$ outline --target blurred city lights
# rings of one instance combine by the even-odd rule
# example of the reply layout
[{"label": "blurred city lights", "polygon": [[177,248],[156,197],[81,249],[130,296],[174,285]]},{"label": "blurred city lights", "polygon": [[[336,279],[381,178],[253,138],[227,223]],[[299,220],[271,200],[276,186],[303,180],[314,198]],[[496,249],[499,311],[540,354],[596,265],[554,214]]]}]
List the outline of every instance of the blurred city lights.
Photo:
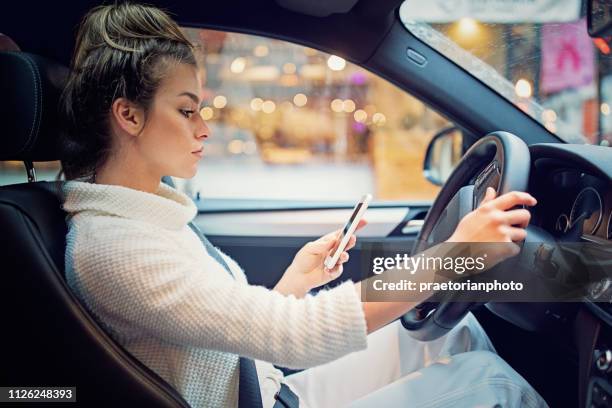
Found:
[{"label": "blurred city lights", "polygon": [[338,56],[334,55],[332,55],[327,59],[327,64],[330,69],[334,71],[342,71],[346,66],[346,61],[342,58]]},{"label": "blurred city lights", "polygon": [[257,151],[257,147],[256,142],[251,140],[252,141],[248,141],[244,142],[243,147],[243,152],[246,154],[255,154]]},{"label": "blurred city lights", "polygon": [[606,55],[609,55],[611,51],[610,47],[606,41],[602,38],[593,38],[594,43],[600,51],[601,52]]},{"label": "blurred city lights", "polygon": [[215,97],[213,101],[213,106],[218,109],[220,109],[224,108],[227,104],[227,99],[226,97],[222,95],[219,95]]},{"label": "blurred city lights", "polygon": [[471,36],[477,33],[479,28],[477,21],[472,18],[465,17],[458,20],[458,26],[459,32],[463,35],[467,36]]},{"label": "blurred city lights", "polygon": [[332,110],[333,111],[337,113],[342,112],[344,109],[344,102],[340,99],[334,99],[331,103],[330,105]]},{"label": "blurred city lights", "polygon": [[256,46],[253,52],[256,57],[264,57],[268,55],[269,51],[268,47],[264,45],[259,45],[257,46]]},{"label": "blurred city lights", "polygon": [[230,153],[235,154],[239,154],[243,152],[244,144],[245,143],[241,140],[237,139],[230,141],[227,148]]},{"label": "blurred city lights", "polygon": [[354,101],[348,99],[343,102],[343,110],[348,113],[352,113],[355,109],[356,107]]},{"label": "blurred city lights", "polygon": [[367,119],[367,114],[364,110],[360,109],[355,111],[354,116],[355,121],[359,122],[360,123],[365,123],[365,122]]},{"label": "blurred city lights", "polygon": [[299,93],[294,96],[293,101],[296,106],[301,107],[305,106],[307,103],[308,99],[306,95],[302,93]]},{"label": "blurred city lights", "polygon": [[294,74],[283,74],[280,79],[280,83],[282,86],[289,87],[294,87],[298,85],[299,81],[298,76]]},{"label": "blurred city lights", "polygon": [[205,107],[200,110],[200,114],[203,120],[210,120],[213,116],[214,112],[212,108],[209,107]]},{"label": "blurred city lights", "polygon": [[532,95],[532,87],[529,81],[525,79],[521,78],[516,82],[515,87],[515,91],[517,95],[518,96],[522,98],[530,98]]},{"label": "blurred city lights", "polygon": [[369,104],[365,106],[364,109],[368,115],[374,115],[372,114],[376,113],[376,107],[373,105]]},{"label": "blurred city lights", "polygon": [[373,123],[380,126],[384,125],[386,123],[386,119],[385,115],[379,112],[378,112],[374,114],[372,118]]},{"label": "blurred city lights", "polygon": [[557,115],[555,111],[550,109],[547,109],[542,112],[542,119],[546,122],[552,122],[556,121],[557,117]]},{"label": "blurred city lights", "polygon": [[274,112],[276,108],[276,104],[272,101],[270,100],[264,101],[261,108],[264,113],[270,113]]},{"label": "blurred city lights", "polygon": [[258,111],[262,109],[263,101],[261,98],[255,98],[251,100],[250,105],[251,109],[255,111]]},{"label": "blurred city lights", "polygon": [[308,56],[314,56],[318,54],[318,51],[315,49],[308,47],[304,47],[304,54]]},{"label": "blurred city lights", "polygon": [[549,130],[550,132],[555,133],[557,129],[555,123],[551,122],[546,122],[545,124],[545,128]]},{"label": "blurred city lights", "polygon": [[280,104],[280,108],[284,110],[291,110],[295,107],[294,106],[290,101],[284,101]]},{"label": "blurred city lights", "polygon": [[292,63],[285,63],[283,66],[283,72],[287,74],[292,74],[296,73],[296,65]]},{"label": "blurred city lights", "polygon": [[246,66],[246,59],[242,57],[236,57],[232,62],[230,66],[230,71],[233,73],[238,74],[243,72]]}]

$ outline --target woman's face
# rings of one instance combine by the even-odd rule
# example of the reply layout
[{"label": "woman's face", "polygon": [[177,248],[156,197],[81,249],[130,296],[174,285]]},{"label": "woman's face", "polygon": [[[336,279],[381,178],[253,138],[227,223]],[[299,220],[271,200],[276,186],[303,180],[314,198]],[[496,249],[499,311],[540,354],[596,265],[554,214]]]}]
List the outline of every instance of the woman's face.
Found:
[{"label": "woman's face", "polygon": [[209,134],[209,129],[199,113],[200,99],[202,92],[202,82],[197,68],[187,64],[177,64],[170,68],[166,76],[161,82],[148,113],[144,128],[138,138],[138,149],[142,156],[157,174],[185,178],[191,178],[196,174],[199,160],[203,157],[203,141]]}]

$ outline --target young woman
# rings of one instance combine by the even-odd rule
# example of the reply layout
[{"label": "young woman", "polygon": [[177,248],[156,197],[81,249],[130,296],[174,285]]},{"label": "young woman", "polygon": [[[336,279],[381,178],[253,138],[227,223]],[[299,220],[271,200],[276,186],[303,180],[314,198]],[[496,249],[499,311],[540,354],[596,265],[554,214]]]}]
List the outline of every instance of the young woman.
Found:
[{"label": "young woman", "polygon": [[[161,176],[194,177],[210,130],[198,113],[202,80],[193,47],[166,13],[152,7],[130,4],[116,4],[92,9],[80,25],[72,65],[72,72],[63,97],[62,108],[65,125],[64,208],[69,214],[66,257],[67,277],[70,287],[119,343],[173,386],[195,407],[236,407],[238,400],[240,356],[255,359],[264,407],[272,407],[281,384],[287,384],[300,399],[299,407],[340,406],[349,404],[385,386],[400,386],[406,405],[513,406],[546,405],[532,388],[496,355],[485,333],[471,315],[448,335],[429,344],[413,341],[397,323],[389,324],[415,306],[415,302],[377,303],[360,302],[359,284],[347,282],[313,296],[307,293],[339,276],[349,255],[346,251],[332,270],[323,269],[323,261],[335,244],[336,232],[304,245],[273,290],[248,284],[242,269],[225,254],[205,246],[187,224],[197,215],[195,205],[186,195],[160,182]],[[497,197],[491,189],[484,204],[464,218],[451,238],[456,241],[507,242],[523,240],[530,213],[525,210],[508,210],[518,205],[535,205],[535,199],[524,192]],[[286,378],[273,365],[308,369]],[[347,250],[356,244],[353,236]]]}]

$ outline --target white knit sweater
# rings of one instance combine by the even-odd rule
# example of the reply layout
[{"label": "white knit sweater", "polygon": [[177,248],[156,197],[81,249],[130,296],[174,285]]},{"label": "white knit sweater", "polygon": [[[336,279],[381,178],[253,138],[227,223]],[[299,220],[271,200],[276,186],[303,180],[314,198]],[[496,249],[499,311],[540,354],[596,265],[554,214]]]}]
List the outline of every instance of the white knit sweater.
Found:
[{"label": "white knit sweater", "polygon": [[239,355],[256,359],[264,407],[271,407],[283,376],[272,364],[293,368],[305,368],[328,362],[348,353],[365,348],[367,344],[365,319],[358,295],[350,282],[300,299],[247,283],[244,272],[231,258],[223,254],[236,279],[208,254],[197,236],[187,225],[197,213],[194,203],[184,194],[164,184],[153,194],[120,186],[92,184],[80,181],[71,181],[64,184],[65,201],[64,209],[69,213],[66,258],[66,273],[69,286],[119,343],[178,390],[192,407],[236,407],[238,402]]}]

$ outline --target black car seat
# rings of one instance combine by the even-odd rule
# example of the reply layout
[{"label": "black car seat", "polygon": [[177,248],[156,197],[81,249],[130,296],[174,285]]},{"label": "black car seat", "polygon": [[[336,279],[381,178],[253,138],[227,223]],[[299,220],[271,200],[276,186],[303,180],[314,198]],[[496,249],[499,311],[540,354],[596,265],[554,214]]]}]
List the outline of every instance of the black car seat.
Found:
[{"label": "black car seat", "polygon": [[58,193],[59,182],[36,182],[31,162],[58,160],[60,156],[58,144],[57,104],[68,69],[44,58],[23,52],[0,52],[0,160],[23,161],[28,169],[29,183],[0,187],[0,319],[0,386],[53,386],[76,387],[76,399],[79,406],[188,407],[187,402],[164,380],[133,357],[105,333],[68,288],[64,275],[65,236],[67,228]]}]

